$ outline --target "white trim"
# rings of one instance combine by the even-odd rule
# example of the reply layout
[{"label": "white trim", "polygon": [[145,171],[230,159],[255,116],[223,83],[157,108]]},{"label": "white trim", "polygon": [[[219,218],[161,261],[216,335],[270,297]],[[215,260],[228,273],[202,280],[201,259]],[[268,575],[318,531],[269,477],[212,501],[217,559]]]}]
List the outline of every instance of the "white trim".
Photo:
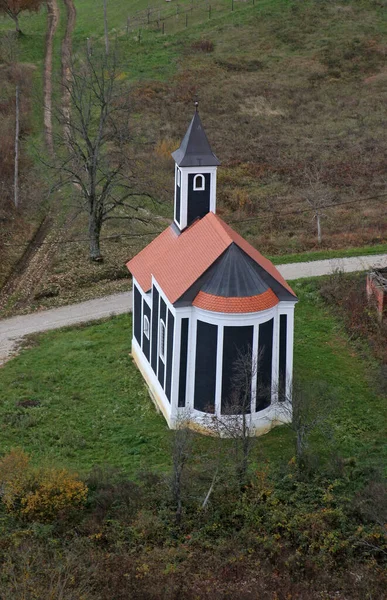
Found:
[{"label": "white trim", "polygon": [[259,325],[255,323],[253,331],[253,342],[252,353],[253,367],[253,371],[254,375],[252,379],[251,394],[251,415],[255,414],[256,410],[256,404],[257,382],[258,357],[259,341]]},{"label": "white trim", "polygon": [[[205,191],[205,177],[203,174],[199,173],[194,176],[193,183],[193,191]],[[201,178],[202,184],[200,185],[197,183],[199,179],[200,178]]]},{"label": "white trim", "polygon": [[152,397],[161,410],[170,428],[174,427],[176,423],[171,420],[171,406],[160,383],[151,366],[148,362],[139,345],[136,339],[133,336],[132,341],[132,353],[147,383]]},{"label": "white trim", "polygon": [[[188,202],[188,175],[192,174],[196,175],[198,174],[203,175],[210,174],[210,212],[216,213],[216,188],[217,168],[216,166],[208,167],[178,167],[176,164],[176,169],[179,168],[181,175],[180,198],[180,222],[178,223],[176,219],[175,208],[176,210],[176,184],[174,187],[174,221],[182,232],[187,226]],[[174,177],[178,177],[176,173]],[[200,173],[197,172],[200,168]]]},{"label": "white trim", "polygon": [[224,326],[218,326],[217,333],[218,331],[217,342],[217,348],[216,371],[217,376],[216,378],[215,401],[215,414],[220,416],[221,412],[221,403],[222,381],[222,377],[217,374],[222,373],[223,359],[223,352],[218,351],[221,347],[223,350],[224,334]]},{"label": "white trim", "polygon": [[158,350],[158,355],[164,364],[165,366],[166,362],[166,351],[167,341],[166,337],[167,335],[167,330],[166,325],[164,320],[160,318],[159,321]]},{"label": "white trim", "polygon": [[150,340],[150,322],[148,316],[143,313],[143,335],[148,339],[146,340]]}]

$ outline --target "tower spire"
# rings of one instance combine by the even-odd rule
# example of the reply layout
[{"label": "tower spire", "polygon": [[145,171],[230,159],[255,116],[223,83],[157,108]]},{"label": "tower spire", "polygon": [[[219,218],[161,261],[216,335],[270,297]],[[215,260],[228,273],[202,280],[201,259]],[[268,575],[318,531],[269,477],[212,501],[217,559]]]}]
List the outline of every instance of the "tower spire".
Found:
[{"label": "tower spire", "polygon": [[216,213],[216,170],[220,162],[212,150],[204,130],[199,114],[199,103],[197,97],[194,102],[195,112],[180,146],[172,155],[175,161],[175,200],[174,221],[181,232],[195,220],[204,216],[209,212]]}]

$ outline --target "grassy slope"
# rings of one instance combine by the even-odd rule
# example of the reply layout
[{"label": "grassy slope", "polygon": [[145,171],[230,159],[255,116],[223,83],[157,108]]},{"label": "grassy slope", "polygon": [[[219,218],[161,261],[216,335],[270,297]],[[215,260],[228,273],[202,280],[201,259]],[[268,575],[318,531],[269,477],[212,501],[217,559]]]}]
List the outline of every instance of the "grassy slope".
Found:
[{"label": "grassy slope", "polygon": [[[38,336],[36,346],[26,350],[0,370],[0,412],[2,427],[0,452],[18,445],[32,453],[39,462],[46,461],[86,472],[95,464],[107,463],[122,467],[131,474],[140,468],[165,469],[169,463],[169,433],[163,418],[155,412],[141,377],[130,358],[130,317],[122,316],[91,326],[52,332]],[[380,466],[386,463],[387,453],[385,434],[387,427],[384,401],[368,385],[373,366],[367,359],[362,359],[351,350],[339,324],[318,301],[314,286],[307,281],[294,286],[301,300],[296,310],[295,372],[300,379],[328,381],[336,393],[335,411],[330,417],[336,432],[340,450],[346,456],[356,456],[360,462]],[[290,430],[278,428],[259,440],[257,450],[276,462],[290,459],[293,451]],[[17,408],[17,402],[36,399],[41,405],[33,408]],[[214,440],[202,437],[200,445],[202,451],[211,449]],[[320,440],[320,450],[325,446]]]},{"label": "grassy slope", "polygon": [[275,264],[286,264],[304,262],[328,259],[362,256],[380,254],[387,254],[387,244],[378,244],[373,246],[367,246],[356,248],[351,248],[340,250],[324,250],[294,254],[290,254],[268,257]]},{"label": "grassy slope", "polygon": [[[215,149],[224,162],[219,174],[218,199],[219,212],[226,218],[251,218],[250,222],[234,223],[235,227],[266,254],[276,255],[278,262],[357,254],[357,250],[346,247],[376,244],[384,245],[386,230],[381,214],[383,204],[328,209],[323,224],[324,255],[312,252],[299,256],[300,251],[315,249],[315,225],[310,212],[283,217],[276,213],[285,207],[306,208],[300,200],[300,164],[310,160],[322,163],[329,184],[341,200],[379,191],[385,176],[381,158],[385,154],[384,116],[384,56],[387,25],[386,15],[377,4],[356,0],[351,3],[288,2],[284,0],[262,0],[254,5],[236,3],[237,10],[217,16],[215,10],[212,19],[165,36],[144,30],[141,45],[132,33],[127,39],[125,28],[127,14],[146,7],[147,3],[142,0],[127,5],[117,0],[109,0],[109,28],[116,31],[122,58],[122,76],[143,86],[133,103],[136,121],[144,124],[144,134],[151,144],[170,138],[177,143],[185,129],[194,91],[200,91],[206,127]],[[107,261],[104,267],[90,266],[86,260],[87,242],[60,247],[51,270],[45,274],[38,292],[60,288],[59,296],[33,302],[33,308],[61,304],[118,290],[125,284],[116,277],[125,261],[151,238],[132,239],[126,222],[115,222],[105,229],[104,235],[123,233],[123,238],[102,244]],[[102,11],[90,0],[76,1],[78,15],[74,38],[74,50],[84,49],[86,37],[91,37],[94,43],[102,42],[103,30]],[[25,15],[21,21],[26,35],[21,41],[23,59],[42,65],[44,43],[45,11],[37,15]],[[171,164],[154,154],[151,170],[159,173],[159,182],[151,188],[157,196],[159,187],[172,189]],[[211,40],[215,46],[212,53],[192,51],[192,44],[199,39]],[[81,219],[68,231],[68,238],[84,239],[85,224]],[[58,72],[60,35],[56,41],[56,68]],[[168,206],[158,210],[170,217],[172,204]],[[9,29],[10,21],[2,20],[0,30]],[[161,0],[155,0],[152,5],[166,6]],[[41,116],[37,101],[37,123]],[[159,229],[160,222],[150,228]]]}]

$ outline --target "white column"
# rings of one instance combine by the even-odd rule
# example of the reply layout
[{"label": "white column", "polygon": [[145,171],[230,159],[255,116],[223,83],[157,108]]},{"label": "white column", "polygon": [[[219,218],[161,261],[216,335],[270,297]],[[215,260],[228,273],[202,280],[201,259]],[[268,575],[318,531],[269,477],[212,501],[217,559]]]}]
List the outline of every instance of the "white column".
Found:
[{"label": "white column", "polygon": [[186,409],[191,412],[194,408],[194,396],[195,374],[196,347],[197,327],[197,321],[196,317],[192,317],[189,322],[188,348],[187,365],[187,377],[186,400]]},{"label": "white column", "polygon": [[220,417],[221,414],[221,403],[222,381],[222,373],[223,351],[224,327],[218,323],[217,328],[217,349],[216,372],[216,379],[215,402],[215,414]]},{"label": "white column", "polygon": [[178,412],[179,381],[181,348],[181,331],[182,319],[175,316],[175,325],[173,341],[172,371],[171,390],[171,423],[175,423]]},{"label": "white column", "polygon": [[251,394],[251,414],[253,415],[256,411],[256,405],[257,383],[258,359],[259,359],[258,355],[258,351],[259,325],[256,323],[253,327],[253,349],[252,347],[253,372]]},{"label": "white column", "polygon": [[286,367],[286,397],[290,397],[292,389],[293,371],[293,355],[294,333],[294,305],[287,313],[287,344]]},{"label": "white column", "polygon": [[276,403],[278,399],[279,373],[279,348],[280,326],[280,318],[277,309],[273,323],[273,345],[272,368],[272,379],[271,402]]}]

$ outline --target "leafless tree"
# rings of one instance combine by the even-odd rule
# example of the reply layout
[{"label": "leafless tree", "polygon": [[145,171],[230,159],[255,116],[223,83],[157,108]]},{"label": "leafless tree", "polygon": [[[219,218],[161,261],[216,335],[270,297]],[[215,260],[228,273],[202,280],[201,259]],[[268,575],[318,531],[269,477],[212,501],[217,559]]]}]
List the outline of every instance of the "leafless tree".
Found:
[{"label": "leafless tree", "polygon": [[171,489],[173,502],[175,509],[175,519],[177,524],[180,525],[182,514],[182,503],[184,480],[184,475],[186,470],[187,464],[192,452],[193,433],[189,426],[189,417],[186,415],[178,422],[177,427],[173,433],[172,461]]},{"label": "leafless tree", "polygon": [[295,436],[295,446],[297,463],[301,468],[305,466],[311,436],[314,432],[318,431],[323,434],[327,442],[331,442],[332,434],[332,430],[328,423],[328,419],[332,412],[334,399],[332,392],[325,383],[314,382],[313,385],[302,383],[297,383],[292,385],[292,389],[286,393],[283,389],[276,396],[276,419],[294,432]]},{"label": "leafless tree", "polygon": [[4,14],[10,17],[14,21],[16,29],[16,31],[20,36],[22,33],[19,24],[19,15],[24,11],[37,12],[42,4],[43,4],[43,0],[0,0],[0,14]]},{"label": "leafless tree", "polygon": [[229,397],[226,401],[221,415],[214,415],[208,418],[208,426],[213,432],[221,437],[227,437],[233,440],[235,475],[239,485],[246,483],[249,466],[250,455],[255,439],[251,409],[255,406],[256,392],[252,395],[252,383],[256,378],[259,358],[253,357],[251,346],[244,351],[239,351],[233,365],[231,384],[231,391]]},{"label": "leafless tree", "polygon": [[331,189],[323,183],[321,170],[318,166],[304,168],[304,177],[306,186],[302,192],[302,196],[315,212],[313,218],[316,219],[318,244],[322,244],[322,235],[321,220],[324,215],[324,208],[333,203],[334,199],[334,195]]},{"label": "leafless tree", "polygon": [[70,108],[58,109],[59,126],[56,134],[57,148],[57,161],[51,166],[57,171],[61,186],[68,184],[78,195],[81,206],[88,214],[89,222],[88,227],[90,259],[101,262],[100,237],[103,224],[110,219],[124,219],[149,223],[149,216],[142,208],[144,196],[152,197],[135,176],[134,168],[136,161],[130,156],[129,143],[129,124],[130,108],[125,93],[121,90],[118,79],[116,52],[111,52],[108,57],[104,53],[95,51],[91,54],[86,53],[82,61],[77,64],[73,62],[64,83],[66,91],[70,98]]}]

